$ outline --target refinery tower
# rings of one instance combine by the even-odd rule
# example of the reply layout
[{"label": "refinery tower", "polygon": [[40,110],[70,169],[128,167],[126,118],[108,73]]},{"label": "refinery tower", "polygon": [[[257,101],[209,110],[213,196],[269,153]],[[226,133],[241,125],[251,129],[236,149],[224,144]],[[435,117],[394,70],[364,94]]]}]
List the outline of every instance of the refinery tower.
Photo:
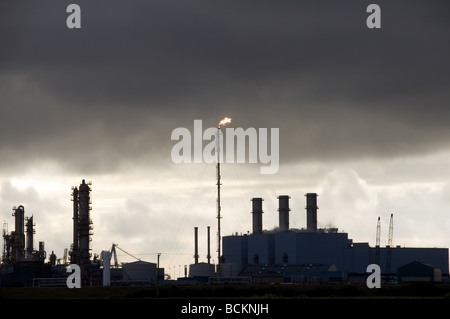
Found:
[{"label": "refinery tower", "polygon": [[73,187],[72,190],[73,212],[73,244],[71,245],[70,260],[71,264],[76,264],[80,266],[82,277],[82,285],[88,285],[90,278],[91,255],[90,251],[91,249],[90,245],[92,232],[92,221],[90,216],[91,206],[90,192],[91,192],[90,183],[86,183],[84,179],[83,180],[79,187]]}]

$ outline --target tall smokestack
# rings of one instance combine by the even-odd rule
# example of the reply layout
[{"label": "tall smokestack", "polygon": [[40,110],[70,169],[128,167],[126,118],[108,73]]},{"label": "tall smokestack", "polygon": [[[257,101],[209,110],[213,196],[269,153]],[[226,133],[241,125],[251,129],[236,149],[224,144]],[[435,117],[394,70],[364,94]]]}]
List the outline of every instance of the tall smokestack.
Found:
[{"label": "tall smokestack", "polygon": [[315,232],[317,232],[317,208],[318,210],[317,201],[317,196],[319,196],[315,193],[308,193],[304,196],[306,196],[306,201],[307,221],[307,230]]},{"label": "tall smokestack", "polygon": [[261,234],[263,230],[262,223],[262,216],[263,212],[262,207],[262,203],[263,199],[261,198],[252,198],[252,210],[253,230],[253,234]]},{"label": "tall smokestack", "polygon": [[194,227],[194,254],[195,264],[198,264],[199,255],[198,254],[198,227]]},{"label": "tall smokestack", "polygon": [[279,229],[281,232],[285,232],[289,231],[289,210],[290,212],[289,203],[289,198],[291,198],[287,195],[280,195],[279,197],[278,195],[279,203]]},{"label": "tall smokestack", "polygon": [[209,265],[210,263],[211,256],[210,253],[210,226],[207,226],[207,261]]}]

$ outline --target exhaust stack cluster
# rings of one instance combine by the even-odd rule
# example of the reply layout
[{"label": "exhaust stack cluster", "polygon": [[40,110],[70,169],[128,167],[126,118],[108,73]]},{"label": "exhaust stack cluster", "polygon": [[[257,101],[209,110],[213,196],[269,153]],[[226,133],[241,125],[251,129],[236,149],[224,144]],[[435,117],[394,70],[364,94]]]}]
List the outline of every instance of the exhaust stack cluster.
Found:
[{"label": "exhaust stack cluster", "polygon": [[[199,263],[198,244],[198,227],[194,227],[194,263],[197,264]],[[207,226],[207,263],[210,264],[211,257],[210,252],[210,226]]]},{"label": "exhaust stack cluster", "polygon": [[[306,227],[308,231],[313,232],[317,232],[317,198],[318,194],[314,193],[306,193],[306,217],[307,223]],[[256,197],[251,199],[252,203],[252,234],[259,234],[263,233],[263,227],[262,218],[263,210],[262,206],[263,198]],[[286,195],[278,196],[279,209],[278,207],[279,217],[279,232],[285,232],[289,231],[289,211],[290,213],[289,202],[290,196]]]}]

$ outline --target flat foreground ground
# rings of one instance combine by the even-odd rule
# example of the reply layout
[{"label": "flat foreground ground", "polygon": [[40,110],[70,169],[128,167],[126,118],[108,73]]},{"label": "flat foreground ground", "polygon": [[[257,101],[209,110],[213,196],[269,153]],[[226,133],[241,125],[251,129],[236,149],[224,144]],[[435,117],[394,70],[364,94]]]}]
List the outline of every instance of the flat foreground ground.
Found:
[{"label": "flat foreground ground", "polygon": [[422,284],[400,285],[385,285],[378,289],[370,289],[365,286],[355,285],[340,285],[277,285],[235,286],[231,285],[215,286],[208,285],[200,286],[160,286],[157,292],[157,287],[83,287],[79,289],[63,287],[28,288],[24,287],[0,287],[0,299],[130,299],[154,299],[159,293],[159,298],[205,299],[220,298],[281,299],[338,298],[378,298],[417,298],[450,299],[450,284]]}]

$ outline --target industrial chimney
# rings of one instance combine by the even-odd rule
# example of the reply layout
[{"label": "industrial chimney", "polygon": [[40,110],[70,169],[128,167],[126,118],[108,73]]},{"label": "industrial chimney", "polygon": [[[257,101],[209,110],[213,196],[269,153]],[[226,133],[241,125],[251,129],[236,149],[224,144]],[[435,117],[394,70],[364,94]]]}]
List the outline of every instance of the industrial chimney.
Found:
[{"label": "industrial chimney", "polygon": [[262,226],[262,214],[263,212],[262,207],[262,203],[263,199],[261,198],[253,198],[251,199],[252,203],[252,210],[253,230],[253,234],[261,234],[263,229]]},{"label": "industrial chimney", "polygon": [[210,226],[207,226],[207,261],[209,265],[210,263],[211,256],[210,253]]},{"label": "industrial chimney", "polygon": [[317,232],[317,208],[318,210],[317,201],[317,196],[319,196],[315,193],[308,193],[304,196],[306,196],[306,200],[307,224],[307,230],[314,232]]},{"label": "industrial chimney", "polygon": [[289,205],[289,201],[290,197],[287,195],[280,195],[279,197],[278,195],[279,203],[279,210],[278,208],[279,214],[279,229],[281,232],[285,232],[289,231],[289,212],[290,210]]},{"label": "industrial chimney", "polygon": [[199,255],[198,254],[198,227],[194,227],[194,256],[195,264],[198,264]]}]

